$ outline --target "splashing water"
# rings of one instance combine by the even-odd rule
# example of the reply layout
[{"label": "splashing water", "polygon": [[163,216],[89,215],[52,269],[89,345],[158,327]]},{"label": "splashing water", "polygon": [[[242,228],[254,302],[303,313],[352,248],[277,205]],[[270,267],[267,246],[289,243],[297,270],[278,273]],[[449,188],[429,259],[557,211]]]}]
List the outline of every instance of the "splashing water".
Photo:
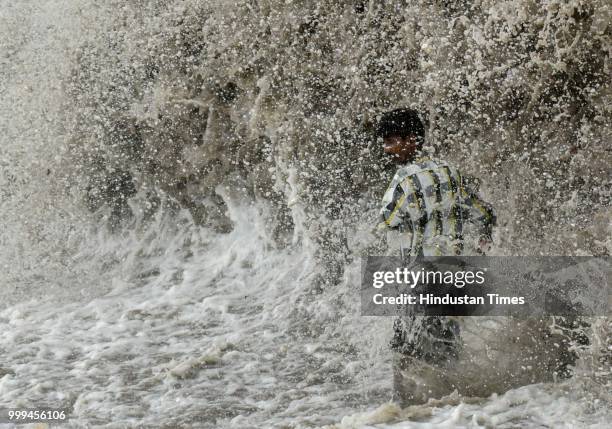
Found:
[{"label": "splashing water", "polygon": [[0,407],[62,406],[73,410],[71,427],[155,427],[604,427],[610,420],[610,360],[597,354],[609,347],[609,320],[593,320],[592,349],[585,352],[572,379],[559,383],[526,386],[484,399],[452,396],[402,410],[389,403],[391,387],[390,319],[360,317],[355,291],[359,280],[358,256],[371,240],[368,231],[390,172],[370,134],[377,114],[393,106],[412,105],[426,112],[431,150],[481,177],[486,195],[500,216],[495,249],[498,254],[610,254],[609,212],[609,110],[606,106],[610,5],[603,1],[489,2],[451,5],[446,2],[279,2],[113,1],[0,1],[0,164],[0,268]]}]

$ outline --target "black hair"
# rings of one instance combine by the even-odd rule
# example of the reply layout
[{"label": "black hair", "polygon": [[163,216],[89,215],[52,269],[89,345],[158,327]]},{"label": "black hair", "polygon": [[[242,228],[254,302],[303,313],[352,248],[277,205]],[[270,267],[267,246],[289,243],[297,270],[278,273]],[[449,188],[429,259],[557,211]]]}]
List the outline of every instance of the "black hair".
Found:
[{"label": "black hair", "polygon": [[424,139],[424,126],[416,110],[401,108],[384,113],[378,124],[377,131],[377,136],[385,138],[385,137],[394,136],[407,137],[412,134],[416,135],[420,143],[422,144]]}]

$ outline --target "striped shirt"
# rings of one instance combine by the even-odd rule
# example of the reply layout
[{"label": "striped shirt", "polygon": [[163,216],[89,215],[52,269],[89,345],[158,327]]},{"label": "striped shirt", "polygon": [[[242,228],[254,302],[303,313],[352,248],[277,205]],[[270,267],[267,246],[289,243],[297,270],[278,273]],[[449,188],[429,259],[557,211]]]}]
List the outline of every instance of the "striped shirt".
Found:
[{"label": "striped shirt", "polygon": [[380,214],[383,227],[395,229],[410,236],[410,246],[406,250],[410,256],[426,256],[457,255],[461,253],[463,248],[463,234],[468,223],[474,225],[480,235],[490,238],[495,219],[494,213],[491,207],[480,199],[471,183],[461,176],[460,172],[442,161],[434,161],[427,158],[423,158],[399,168],[384,195]]}]

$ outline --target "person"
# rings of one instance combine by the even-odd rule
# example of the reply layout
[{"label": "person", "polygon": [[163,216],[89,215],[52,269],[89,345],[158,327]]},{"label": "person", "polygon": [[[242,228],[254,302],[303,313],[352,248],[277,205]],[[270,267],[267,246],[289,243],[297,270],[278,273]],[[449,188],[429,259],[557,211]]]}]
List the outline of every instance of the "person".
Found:
[{"label": "person", "polygon": [[482,253],[491,243],[492,229],[496,222],[496,218],[491,206],[483,201],[478,195],[474,180],[463,176],[460,171],[443,161],[436,161],[422,154],[424,139],[424,126],[416,111],[408,109],[397,109],[384,114],[379,123],[377,133],[383,140],[384,152],[392,157],[399,167],[382,199],[381,219],[385,226],[390,229],[409,230],[411,241],[407,250],[410,256],[429,256],[458,255],[462,253],[464,242],[463,232],[467,222],[476,227],[479,249]]},{"label": "person", "polygon": [[[403,108],[384,113],[378,124],[377,135],[383,139],[383,150],[398,164],[398,168],[382,199],[379,228],[397,231],[401,236],[403,256],[438,256],[461,255],[464,249],[466,231],[470,225],[472,235],[477,235],[477,250],[482,254],[492,242],[492,229],[497,221],[492,207],[480,198],[474,181],[464,176],[458,169],[443,161],[424,156],[423,151],[425,129],[417,111]],[[391,345],[394,355],[394,396],[403,405],[425,402],[431,396],[446,394],[444,382],[424,384],[422,376],[419,380],[405,376],[407,372],[413,372],[415,359],[424,362],[435,373],[456,358],[459,339],[459,325],[454,318],[433,316],[405,316],[394,320],[394,335]]]}]

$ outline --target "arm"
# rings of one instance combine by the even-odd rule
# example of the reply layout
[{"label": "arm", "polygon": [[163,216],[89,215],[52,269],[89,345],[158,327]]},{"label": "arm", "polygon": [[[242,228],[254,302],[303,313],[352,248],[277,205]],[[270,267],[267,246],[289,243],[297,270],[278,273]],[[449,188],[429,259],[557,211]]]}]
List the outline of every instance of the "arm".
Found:
[{"label": "arm", "polygon": [[479,234],[479,243],[481,247],[488,245],[492,242],[492,230],[496,223],[496,215],[491,205],[482,200],[478,192],[478,183],[473,179],[463,177],[461,180],[461,200],[462,210],[466,220],[473,224]]},{"label": "arm", "polygon": [[399,229],[403,225],[404,207],[406,200],[406,195],[401,187],[399,177],[396,175],[393,179],[384,195],[381,203],[382,205],[379,214],[379,228]]}]

